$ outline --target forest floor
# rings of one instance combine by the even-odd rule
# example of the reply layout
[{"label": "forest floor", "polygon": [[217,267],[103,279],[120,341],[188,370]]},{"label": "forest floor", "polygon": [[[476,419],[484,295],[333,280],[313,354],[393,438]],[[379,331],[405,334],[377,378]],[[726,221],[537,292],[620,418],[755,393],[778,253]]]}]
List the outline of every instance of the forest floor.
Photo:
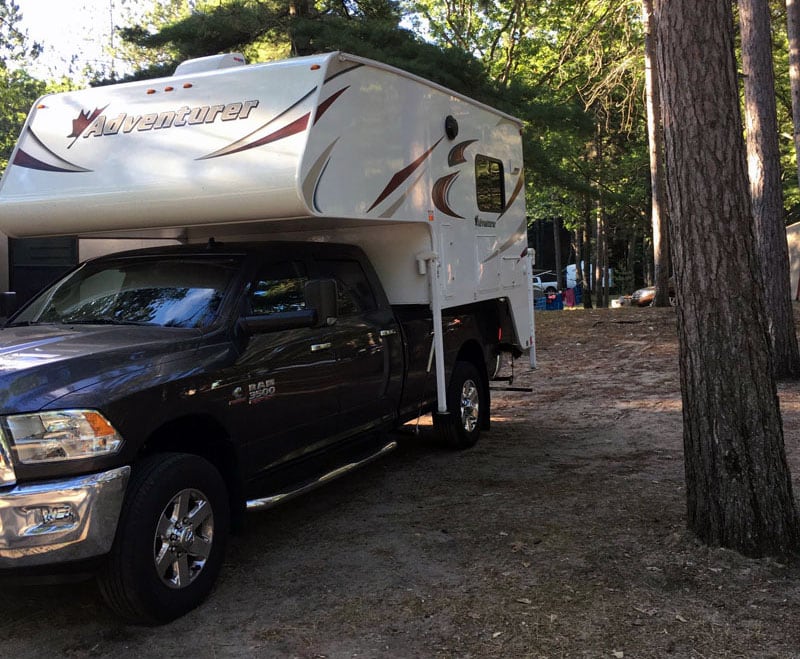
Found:
[{"label": "forest floor", "polygon": [[[800,657],[800,563],[749,559],[730,551],[705,547],[686,533],[681,411],[674,310],[625,308],[537,313],[538,371],[517,370],[515,385],[533,387],[533,393],[494,393],[493,426],[474,449],[452,454],[434,445],[428,419],[399,433],[400,448],[386,459],[272,511],[253,516],[246,532],[234,538],[218,585],[206,603],[183,618],[159,628],[124,626],[102,606],[92,582],[69,585],[3,588],[0,600],[0,657],[297,657],[301,658],[520,657]],[[800,492],[800,382],[780,385],[786,444],[796,492]]]}]

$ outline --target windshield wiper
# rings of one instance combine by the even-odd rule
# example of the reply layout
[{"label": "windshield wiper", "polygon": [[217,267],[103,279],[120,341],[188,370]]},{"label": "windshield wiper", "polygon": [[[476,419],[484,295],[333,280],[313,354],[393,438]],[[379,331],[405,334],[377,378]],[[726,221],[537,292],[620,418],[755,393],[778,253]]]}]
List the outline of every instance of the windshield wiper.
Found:
[{"label": "windshield wiper", "polygon": [[51,321],[34,321],[19,321],[11,323],[5,323],[1,326],[6,327],[23,327],[39,325],[50,325],[55,324]]},{"label": "windshield wiper", "polygon": [[61,324],[70,324],[68,325],[78,324],[118,325],[126,325],[149,326],[155,325],[155,323],[140,321],[120,319],[108,316],[97,316],[95,317],[65,318],[61,320]]}]

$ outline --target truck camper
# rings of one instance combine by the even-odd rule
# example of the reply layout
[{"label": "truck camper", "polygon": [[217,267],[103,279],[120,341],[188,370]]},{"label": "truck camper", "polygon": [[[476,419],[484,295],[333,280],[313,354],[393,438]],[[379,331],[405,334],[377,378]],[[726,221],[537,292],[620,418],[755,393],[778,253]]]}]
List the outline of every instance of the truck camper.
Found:
[{"label": "truck camper", "polygon": [[0,566],[3,571],[92,568],[108,605],[127,619],[155,624],[176,618],[205,599],[220,569],[228,531],[242,522],[244,511],[272,506],[385,453],[396,445],[386,431],[430,411],[443,442],[455,449],[470,447],[489,426],[493,362],[503,351],[535,367],[532,277],[527,241],[520,120],[418,77],[370,60],[338,52],[250,66],[236,53],[185,62],[168,78],[47,95],[33,106],[0,184],[0,230],[13,237],[74,235],[98,253],[153,240],[159,247],[109,253],[80,264],[12,315],[0,332]]}]

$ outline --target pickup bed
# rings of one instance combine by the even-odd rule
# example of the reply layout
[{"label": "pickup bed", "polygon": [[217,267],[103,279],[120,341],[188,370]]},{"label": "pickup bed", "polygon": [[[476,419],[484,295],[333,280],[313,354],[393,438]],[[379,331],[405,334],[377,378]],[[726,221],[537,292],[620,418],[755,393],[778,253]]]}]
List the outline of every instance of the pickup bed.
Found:
[{"label": "pickup bed", "polygon": [[558,292],[558,283],[556,275],[551,272],[543,272],[537,275],[533,275],[532,280],[534,292],[538,296],[545,294],[549,294]]},{"label": "pickup bed", "polygon": [[[83,264],[34,298],[0,330],[0,567],[4,573],[92,568],[106,602],[125,619],[148,623],[168,622],[193,608],[209,593],[221,567],[229,530],[241,527],[246,509],[265,508],[305,491],[392,449],[386,430],[436,408],[436,382],[430,371],[432,346],[430,309],[421,305],[390,307],[378,277],[363,252],[354,246],[311,243],[219,244],[161,248],[110,255]],[[497,301],[448,310],[444,318],[448,413],[433,416],[444,442],[455,449],[471,446],[490,422],[487,366],[500,348],[497,338],[512,331]]]}]

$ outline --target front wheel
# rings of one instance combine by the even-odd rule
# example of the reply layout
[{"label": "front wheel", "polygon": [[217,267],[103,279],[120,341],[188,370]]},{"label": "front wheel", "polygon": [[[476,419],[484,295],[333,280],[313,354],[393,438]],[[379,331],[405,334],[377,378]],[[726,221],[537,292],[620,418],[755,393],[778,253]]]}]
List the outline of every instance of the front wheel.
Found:
[{"label": "front wheel", "polygon": [[98,578],[101,593],[112,610],[130,622],[153,624],[165,623],[186,613],[200,604],[210,591],[221,568],[229,529],[229,504],[225,484],[219,472],[206,460],[195,455],[172,453],[149,456],[136,465],[121,514],[114,544],[106,565]]},{"label": "front wheel", "polygon": [[450,448],[461,449],[472,447],[477,442],[488,411],[488,395],[485,382],[474,363],[459,360],[455,365],[447,392],[448,415],[433,414],[434,424],[443,442]]}]

